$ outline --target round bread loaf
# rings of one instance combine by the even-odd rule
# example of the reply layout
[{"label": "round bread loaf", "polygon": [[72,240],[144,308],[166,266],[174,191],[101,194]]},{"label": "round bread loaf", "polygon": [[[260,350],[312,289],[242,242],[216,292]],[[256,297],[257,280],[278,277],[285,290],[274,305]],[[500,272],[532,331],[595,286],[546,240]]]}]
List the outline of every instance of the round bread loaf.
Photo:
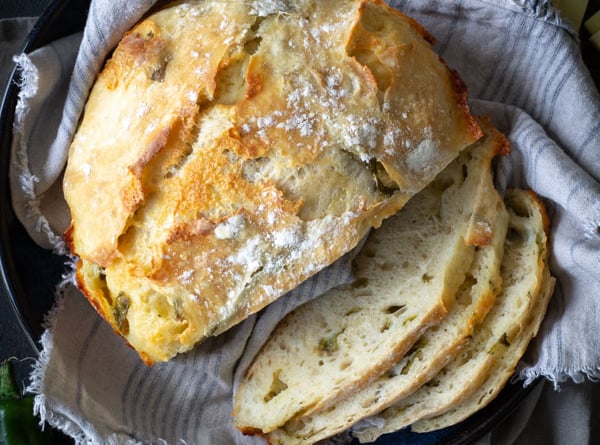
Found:
[{"label": "round bread loaf", "polygon": [[123,37],[94,84],[70,150],[63,189],[73,218],[65,237],[78,260],[78,284],[95,308],[147,363],[167,360],[210,335],[219,334],[279,297],[356,246],[369,229],[397,211],[465,148],[481,137],[481,131],[469,113],[464,85],[431,48],[432,39],[417,23],[378,0],[306,0],[229,2],[206,0],[160,5]]}]

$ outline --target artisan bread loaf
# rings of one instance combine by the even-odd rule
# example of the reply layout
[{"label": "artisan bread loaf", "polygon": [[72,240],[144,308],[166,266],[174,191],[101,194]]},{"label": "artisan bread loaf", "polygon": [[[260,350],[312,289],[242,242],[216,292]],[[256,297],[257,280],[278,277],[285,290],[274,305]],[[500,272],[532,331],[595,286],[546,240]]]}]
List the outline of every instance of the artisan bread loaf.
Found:
[{"label": "artisan bread loaf", "polygon": [[436,376],[411,395],[385,410],[356,430],[354,434],[364,443],[373,441],[384,433],[395,431],[412,424],[412,430],[423,432],[442,428],[457,423],[482,408],[494,398],[512,374],[517,363],[523,354],[530,340],[537,332],[554,286],[554,280],[550,275],[547,260],[547,221],[543,207],[532,193],[519,190],[512,190],[507,193],[506,201],[510,214],[509,230],[505,243],[505,251],[502,263],[502,289],[494,305],[481,325],[477,326],[471,340],[461,353]]},{"label": "artisan bread loaf", "polygon": [[406,397],[432,378],[451,360],[455,357],[468,340],[473,331],[475,324],[481,322],[494,303],[496,294],[500,291],[501,285],[500,265],[508,223],[508,215],[501,198],[494,188],[492,181],[491,172],[488,167],[487,173],[490,187],[485,202],[497,212],[497,216],[487,223],[492,225],[485,231],[494,235],[488,244],[480,246],[475,253],[475,258],[462,284],[457,293],[456,302],[451,306],[447,315],[439,324],[427,330],[400,361],[380,377],[364,388],[356,393],[344,398],[332,406],[308,416],[303,416],[290,420],[284,426],[266,435],[270,444],[310,444],[344,431],[362,419],[376,414],[401,399]]},{"label": "artisan bread loaf", "polygon": [[[268,433],[294,419],[302,419],[324,411],[349,395],[370,384],[402,358],[427,328],[438,324],[452,307],[458,290],[473,262],[475,245],[466,242],[467,233],[472,235],[473,217],[483,200],[494,203],[497,196],[492,186],[490,168],[492,158],[506,147],[504,138],[495,132],[464,151],[423,191],[411,199],[403,209],[372,232],[355,259],[353,271],[356,279],[351,285],[336,288],[298,308],[283,319],[246,372],[234,399],[234,424],[245,433]],[[485,230],[486,236],[493,232],[493,219]],[[489,193],[479,193],[479,187],[485,188]]]},{"label": "artisan bread loaf", "polygon": [[372,226],[376,227],[425,186],[463,150],[482,135],[468,110],[464,85],[431,48],[432,39],[419,24],[378,0],[291,0],[279,2],[201,0],[158,7],[123,37],[92,89],[70,151],[64,178],[64,192],[73,219],[65,238],[78,259],[78,284],[95,308],[147,363],[167,360],[209,336],[222,332],[281,296],[356,246]]}]

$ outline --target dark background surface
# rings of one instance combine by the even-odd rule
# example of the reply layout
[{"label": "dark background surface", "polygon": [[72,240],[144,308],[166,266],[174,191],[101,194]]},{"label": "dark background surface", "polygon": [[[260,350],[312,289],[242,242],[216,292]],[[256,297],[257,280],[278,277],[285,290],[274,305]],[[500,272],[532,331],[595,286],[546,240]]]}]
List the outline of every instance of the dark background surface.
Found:
[{"label": "dark background surface", "polygon": [[[589,41],[590,34],[583,28],[580,34],[582,56],[590,71],[597,87],[600,91],[600,49],[594,48],[592,44]],[[588,5],[584,19],[589,17],[599,10],[600,12],[600,0],[591,0]]]},{"label": "dark background surface", "polygon": [[[0,362],[14,356],[17,375],[22,388],[26,385],[28,376],[37,353],[35,345],[31,343],[23,333],[23,329],[7,296],[0,289]],[[0,0],[0,19],[14,17],[38,17],[51,0]],[[582,55],[599,89],[600,89],[600,50],[594,48],[588,41],[590,35],[583,29],[580,35]],[[586,14],[586,18],[600,9],[600,0],[590,0]],[[0,89],[4,89],[4,85],[0,85]]]},{"label": "dark background surface", "polygon": [[12,17],[16,17],[39,16],[45,7],[49,2],[49,0],[1,0],[0,5],[0,18]]}]

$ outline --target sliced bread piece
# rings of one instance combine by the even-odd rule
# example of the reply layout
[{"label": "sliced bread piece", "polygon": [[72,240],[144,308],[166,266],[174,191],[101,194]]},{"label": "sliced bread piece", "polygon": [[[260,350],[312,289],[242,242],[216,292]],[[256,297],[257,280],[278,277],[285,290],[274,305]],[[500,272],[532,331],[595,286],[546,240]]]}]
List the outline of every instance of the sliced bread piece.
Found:
[{"label": "sliced bread piece", "polygon": [[354,262],[355,283],[335,289],[297,309],[282,320],[249,368],[235,395],[233,416],[235,425],[246,434],[265,434],[281,426],[293,417],[304,416],[326,408],[370,383],[400,360],[427,328],[436,324],[445,316],[474,258],[475,247],[464,241],[473,223],[471,219],[484,195],[476,192],[481,180],[479,172],[489,171],[491,160],[502,145],[493,138],[485,138],[464,152],[425,189],[411,200],[403,210],[372,232]]},{"label": "sliced bread piece", "polygon": [[[495,189],[490,164],[477,171],[468,170],[468,175],[478,175],[479,185],[471,191],[479,197],[475,200],[483,205],[470,218],[469,231],[471,244],[483,244],[477,251],[472,265],[457,294],[456,301],[440,324],[429,329],[413,346],[407,355],[397,364],[369,385],[326,409],[313,414],[292,419],[283,426],[266,435],[270,444],[310,444],[343,431],[361,419],[374,415],[417,389],[436,374],[455,356],[471,334],[475,325],[481,322],[494,303],[495,297],[501,288],[501,273],[500,269],[509,217],[501,197]],[[506,143],[504,137],[492,128],[482,125],[488,139],[502,148]]]},{"label": "sliced bread piece", "polygon": [[[380,435],[401,429],[413,423],[413,429],[420,431],[440,428],[457,422],[473,412],[474,401],[477,409],[483,407],[501,388],[509,377],[531,338],[536,333],[554,283],[548,272],[546,237],[547,221],[543,208],[531,193],[513,189],[507,195],[506,202],[510,212],[509,230],[505,244],[505,252],[502,264],[503,289],[496,299],[496,303],[481,325],[477,327],[469,345],[434,378],[411,395],[356,428],[354,433],[362,443],[375,441]],[[469,408],[458,409],[462,402],[469,403]],[[481,400],[480,391],[489,395]],[[448,417],[436,417],[444,414],[448,412]],[[421,420],[434,417],[438,420]],[[487,382],[494,388],[489,388]]]},{"label": "sliced bread piece", "polygon": [[[525,352],[530,341],[537,333],[542,321],[555,286],[556,279],[551,276],[547,261],[547,256],[545,251],[540,259],[543,263],[543,272],[541,286],[532,308],[529,312],[521,332],[502,349],[502,354],[486,381],[472,394],[458,405],[441,415],[416,422],[412,427],[415,432],[427,432],[447,427],[458,423],[484,407],[496,397],[513,373],[518,362]],[[544,219],[543,209],[533,194],[520,191],[512,191],[507,197],[512,208],[529,215],[536,214]],[[539,231],[536,236],[546,238]],[[533,236],[530,232],[529,236]]]}]

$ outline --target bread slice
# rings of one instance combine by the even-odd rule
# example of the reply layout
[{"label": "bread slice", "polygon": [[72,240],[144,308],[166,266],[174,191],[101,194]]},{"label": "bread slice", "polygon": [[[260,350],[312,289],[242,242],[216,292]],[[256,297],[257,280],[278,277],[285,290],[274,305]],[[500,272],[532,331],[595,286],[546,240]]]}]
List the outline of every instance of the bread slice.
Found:
[{"label": "bread slice", "polygon": [[[280,428],[266,435],[270,444],[311,444],[345,430],[361,419],[375,414],[413,392],[432,377],[452,359],[466,342],[476,324],[481,322],[494,303],[495,297],[501,287],[500,267],[508,223],[508,214],[501,197],[495,189],[490,165],[481,166],[481,171],[469,170],[468,175],[477,175],[479,184],[471,190],[474,195],[478,195],[475,201],[485,205],[481,210],[485,212],[484,218],[478,209],[470,219],[469,229],[471,244],[478,245],[474,261],[458,291],[455,304],[451,306],[447,315],[439,324],[429,329],[412,347],[402,360],[370,384],[356,393],[344,398],[330,407],[313,414],[292,419]],[[501,134],[488,125],[482,125],[489,143],[502,147],[507,143]]]},{"label": "bread slice", "polygon": [[278,298],[355,247],[370,229],[398,210],[482,134],[468,110],[464,85],[431,48],[432,38],[419,24],[378,0],[291,0],[284,2],[224,2],[220,0],[199,0],[160,6],[124,36],[95,83],[71,147],[64,179],[64,192],[73,219],[66,238],[74,255],[79,256],[78,281],[81,289],[103,317],[135,348],[147,363],[166,360],[211,335],[217,335]]},{"label": "bread slice", "polygon": [[[495,398],[513,374],[518,362],[525,352],[531,340],[537,333],[546,312],[547,306],[554,291],[556,279],[551,276],[547,261],[547,252],[543,251],[540,259],[543,263],[541,286],[530,309],[518,335],[509,342],[491,373],[483,384],[477,390],[448,411],[441,415],[416,422],[411,428],[416,432],[427,432],[447,427],[458,423],[484,407]],[[512,208],[530,215],[535,218],[535,213],[540,218],[545,218],[542,207],[534,195],[525,193],[521,191],[511,191],[507,197],[511,202]],[[545,238],[539,231],[538,236]],[[527,236],[536,236],[531,233]],[[541,242],[545,244],[545,239]]]},{"label": "bread slice", "polygon": [[480,193],[477,188],[489,185],[491,159],[505,147],[505,139],[491,136],[484,139],[466,150],[423,191],[413,198],[404,208],[371,234],[354,261],[355,283],[337,288],[303,305],[283,319],[246,372],[235,396],[233,413],[235,425],[245,433],[267,433],[283,425],[291,419],[309,415],[325,409],[370,383],[400,360],[428,327],[435,325],[443,318],[454,302],[456,294],[474,258],[475,246],[464,241],[474,223],[471,219],[483,199],[490,199],[490,194]]},{"label": "bread slice", "polygon": [[503,288],[494,305],[482,324],[478,326],[470,342],[457,357],[435,377],[414,393],[371,419],[368,426],[365,422],[353,431],[362,443],[372,442],[382,434],[398,430],[411,424],[414,431],[427,431],[444,427],[458,422],[487,404],[503,387],[539,326],[554,285],[554,279],[550,276],[547,261],[547,221],[543,207],[532,193],[519,190],[512,190],[507,193],[506,201],[511,216],[502,267]]},{"label": "bread slice", "polygon": [[437,325],[429,329],[412,347],[405,357],[396,365],[362,390],[341,400],[329,408],[310,415],[291,420],[282,427],[266,435],[270,444],[310,444],[344,431],[362,419],[374,415],[415,391],[434,376],[455,357],[467,342],[476,323],[481,322],[494,302],[495,297],[501,286],[500,267],[508,217],[502,203],[494,230],[496,234],[491,245],[481,247],[476,253],[476,258],[458,292],[456,303],[451,307],[447,316]]}]

